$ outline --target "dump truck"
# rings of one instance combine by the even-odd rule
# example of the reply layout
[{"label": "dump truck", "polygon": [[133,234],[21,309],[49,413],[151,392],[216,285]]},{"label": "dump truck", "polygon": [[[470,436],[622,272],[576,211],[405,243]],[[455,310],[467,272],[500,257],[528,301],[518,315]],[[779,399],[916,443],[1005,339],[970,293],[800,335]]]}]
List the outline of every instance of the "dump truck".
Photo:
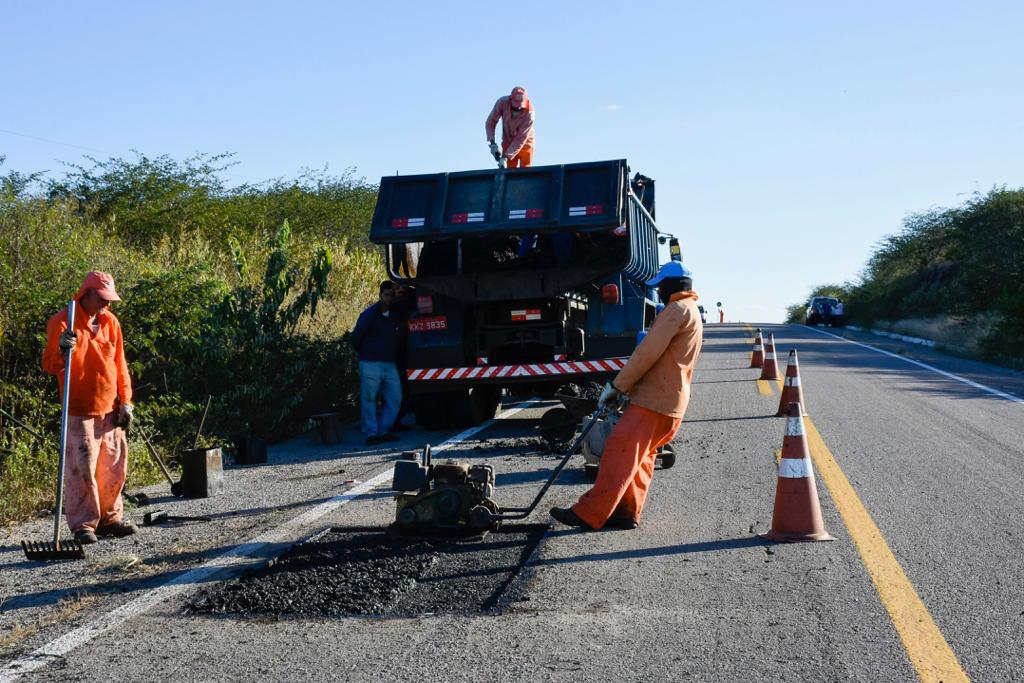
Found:
[{"label": "dump truck", "polygon": [[604,382],[623,367],[641,332],[652,323],[658,306],[656,291],[644,285],[659,270],[659,244],[669,243],[673,259],[680,259],[678,240],[655,226],[654,181],[638,173],[632,177],[626,159],[534,167],[382,177],[369,239],[384,248],[389,277],[415,291],[404,358],[408,392],[414,397],[417,421],[431,429],[477,424],[495,415],[504,389],[550,394],[564,383]]}]

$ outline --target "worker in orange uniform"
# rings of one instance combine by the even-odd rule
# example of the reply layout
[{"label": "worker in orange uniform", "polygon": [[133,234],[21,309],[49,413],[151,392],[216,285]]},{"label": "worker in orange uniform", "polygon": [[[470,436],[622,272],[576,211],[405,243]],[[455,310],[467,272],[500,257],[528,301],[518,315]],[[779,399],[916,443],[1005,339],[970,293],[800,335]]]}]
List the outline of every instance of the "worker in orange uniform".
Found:
[{"label": "worker in orange uniform", "polygon": [[[512,89],[510,96],[499,97],[485,122],[485,130],[491,153],[500,164],[509,168],[519,168],[531,166],[535,141],[534,130],[535,115],[534,108],[525,88],[518,86]],[[500,152],[495,140],[496,128],[499,118],[502,123],[502,140]]]},{"label": "worker in orange uniform", "polygon": [[629,396],[629,404],[606,440],[596,482],[572,508],[551,508],[550,515],[564,524],[593,530],[608,526],[633,530],[638,524],[652,478],[657,452],[673,438],[681,423],[688,405],[693,372],[702,344],[703,326],[697,306],[698,295],[692,291],[692,274],[681,262],[669,261],[647,285],[659,287],[659,296],[666,305],[619,374],[606,385],[599,400],[599,406],[608,406],[625,394]]},{"label": "worker in orange uniform", "polygon": [[66,351],[72,351],[66,442],[65,510],[68,524],[77,540],[84,544],[96,543],[97,535],[126,536],[136,533],[135,525],[124,519],[122,493],[127,471],[128,445],[125,430],[133,417],[131,382],[125,358],[121,328],[117,319],[108,309],[110,302],[120,300],[111,275],[94,270],[87,275],[75,296],[76,311],[73,331],[69,328],[67,307],[51,317],[47,326],[47,342],[42,361],[43,369],[57,378],[59,391],[63,392]]}]

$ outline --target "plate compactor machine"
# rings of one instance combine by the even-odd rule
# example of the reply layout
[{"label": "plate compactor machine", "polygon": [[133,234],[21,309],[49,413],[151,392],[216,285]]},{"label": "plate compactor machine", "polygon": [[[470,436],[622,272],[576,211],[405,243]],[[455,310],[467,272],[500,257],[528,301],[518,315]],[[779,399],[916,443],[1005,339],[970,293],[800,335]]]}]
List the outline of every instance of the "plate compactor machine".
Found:
[{"label": "plate compactor machine", "polygon": [[499,508],[492,499],[495,482],[494,468],[489,464],[473,465],[451,461],[434,463],[429,443],[420,454],[414,451],[403,452],[402,458],[395,466],[392,488],[395,492],[397,510],[395,528],[403,531],[457,535],[468,532],[479,533],[492,528],[492,517],[498,516]]},{"label": "plate compactor machine", "polygon": [[[395,532],[428,535],[467,536],[478,535],[497,530],[502,521],[523,520],[531,514],[598,420],[589,422],[558,463],[548,479],[529,506],[520,508],[498,506],[493,499],[495,480],[493,467],[487,464],[473,465],[451,461],[434,464],[430,445],[426,445],[421,453],[405,452],[395,466],[392,488],[396,493],[396,520],[391,528]],[[606,409],[602,408],[594,415],[603,414]]]},{"label": "plate compactor machine", "polygon": [[[604,443],[622,409],[621,405],[596,407],[593,413],[582,421],[582,430],[563,456],[529,506],[519,508],[498,506],[493,499],[495,484],[494,468],[488,464],[473,465],[451,461],[434,463],[430,445],[426,445],[421,453],[413,451],[405,452],[395,466],[392,488],[396,493],[396,519],[391,529],[400,533],[458,536],[480,535],[497,529],[503,521],[524,519],[532,513],[573,455],[582,450],[588,462],[587,471],[596,470]],[[669,449],[657,454],[663,468],[672,467],[676,455]]]}]

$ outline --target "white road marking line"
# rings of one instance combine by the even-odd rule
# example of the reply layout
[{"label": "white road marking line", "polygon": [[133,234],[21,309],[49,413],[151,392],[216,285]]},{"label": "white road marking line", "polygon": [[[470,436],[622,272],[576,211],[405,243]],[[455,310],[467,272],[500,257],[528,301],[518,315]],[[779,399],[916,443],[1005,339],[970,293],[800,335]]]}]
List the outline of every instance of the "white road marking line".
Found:
[{"label": "white road marking line", "polygon": [[1024,405],[1024,398],[978,383],[966,378],[940,369],[931,365],[912,359],[866,344],[848,339],[841,336],[820,330],[815,327],[811,327],[815,332],[895,358],[931,371],[948,378],[955,380],[1012,402]]},{"label": "white road marking line", "polygon": [[[133,599],[127,603],[11,662],[0,670],[0,683],[13,683],[24,675],[35,671],[122,624],[129,619],[184,591],[193,585],[207,581],[216,574],[257,559],[262,562],[265,558],[255,556],[271,544],[293,540],[303,529],[329,513],[372,490],[393,476],[392,466],[366,481],[312,508],[274,529],[233,548],[202,565],[183,574]],[[442,451],[482,431],[497,422],[534,405],[536,398],[520,403],[476,427],[468,429],[433,447],[432,452]]]}]

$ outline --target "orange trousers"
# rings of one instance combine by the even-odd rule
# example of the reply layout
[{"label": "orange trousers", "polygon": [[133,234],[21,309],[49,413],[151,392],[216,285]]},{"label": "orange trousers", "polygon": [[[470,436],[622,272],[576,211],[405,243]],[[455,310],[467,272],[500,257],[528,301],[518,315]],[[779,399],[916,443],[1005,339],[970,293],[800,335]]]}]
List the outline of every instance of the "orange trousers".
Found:
[{"label": "orange trousers", "polygon": [[127,472],[128,444],[124,430],[116,426],[117,410],[102,416],[68,416],[68,427],[66,447],[65,482],[64,504],[67,521],[73,533],[86,528],[95,532],[96,527],[121,521],[123,516],[122,492]]},{"label": "orange trousers", "polygon": [[672,439],[682,422],[681,418],[672,418],[635,405],[629,405],[606,440],[596,482],[573,507],[574,512],[593,529],[601,529],[613,514],[639,520],[652,478],[657,452]]},{"label": "orange trousers", "polygon": [[[524,146],[515,157],[507,160],[507,168],[519,168],[528,167],[532,165],[533,148],[529,146]],[[507,147],[503,145],[503,151],[507,151]]]}]

